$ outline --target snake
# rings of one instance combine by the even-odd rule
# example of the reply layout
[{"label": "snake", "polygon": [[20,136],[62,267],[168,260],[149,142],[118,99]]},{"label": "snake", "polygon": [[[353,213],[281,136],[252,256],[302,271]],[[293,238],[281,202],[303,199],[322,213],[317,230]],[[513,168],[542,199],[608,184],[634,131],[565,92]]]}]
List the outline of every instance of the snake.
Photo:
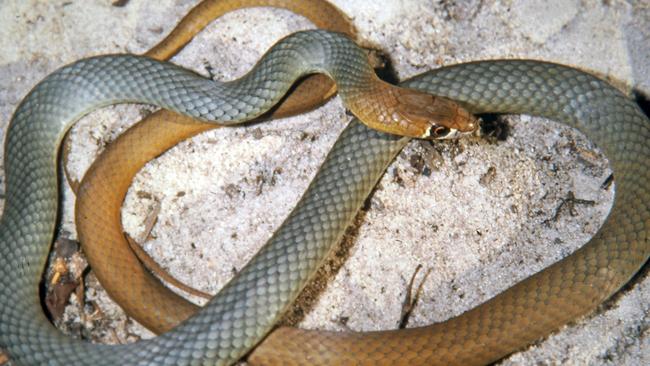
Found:
[{"label": "snake", "polygon": [[[262,339],[328,253],[389,164],[411,138],[382,133],[354,119],[339,137],[304,196],[267,245],[208,305],[170,332],[130,345],[93,345],[61,335],[47,320],[40,305],[38,286],[55,227],[57,202],[56,153],[65,131],[81,116],[100,106],[130,101],[149,103],[205,120],[222,113],[219,122],[234,123],[249,106],[254,115],[262,113],[260,89],[232,91],[229,86],[248,87],[263,77],[252,72],[234,84],[214,84],[175,66],[139,56],[117,55],[85,59],[63,68],[39,83],[20,104],[12,118],[5,145],[6,203],[0,227],[0,294],[0,343],[18,364],[100,364],[227,364],[237,361],[261,341],[248,358],[251,363],[266,364],[362,363],[371,364],[478,364],[493,361],[544,335],[571,320],[588,313],[629,281],[650,256],[648,195],[650,122],[632,100],[603,80],[579,70],[558,64],[525,60],[480,61],[438,68],[403,82],[402,86],[456,101],[472,113],[526,113],[561,121],[585,133],[609,158],[616,182],[616,199],[607,220],[590,241],[565,259],[530,277],[474,309],[441,324],[404,330],[361,333],[317,332],[281,327]],[[287,66],[273,57],[297,60],[284,52],[288,49],[323,55],[324,45],[357,47],[345,37],[326,31],[306,31],[289,36],[275,46],[255,67],[262,75],[280,78],[264,85],[279,88],[287,74],[298,78],[299,72],[272,73],[270,68]],[[334,53],[348,60],[355,53],[364,58],[363,52],[348,52]],[[442,137],[459,131],[452,126],[444,126]],[[337,82],[340,95],[346,100],[345,89]],[[243,98],[235,103],[222,102],[229,98]],[[438,129],[425,128],[420,137]]]}]

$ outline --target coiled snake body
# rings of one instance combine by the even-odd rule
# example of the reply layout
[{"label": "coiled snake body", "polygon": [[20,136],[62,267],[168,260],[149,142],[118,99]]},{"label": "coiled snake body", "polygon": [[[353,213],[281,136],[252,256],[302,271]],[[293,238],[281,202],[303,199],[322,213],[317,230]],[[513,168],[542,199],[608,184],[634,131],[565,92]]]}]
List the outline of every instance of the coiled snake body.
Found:
[{"label": "coiled snake body", "polygon": [[[300,60],[293,51],[297,49],[321,54],[326,47],[338,55],[348,55],[344,38],[321,30],[295,34],[277,46],[277,59],[267,58],[259,68],[268,81],[260,82],[261,75],[242,80],[236,90],[208,82],[187,71],[166,64],[134,56],[112,56],[86,59],[60,70],[42,81],[18,107],[8,132],[6,146],[6,204],[0,228],[0,346],[6,348],[18,364],[87,364],[104,365],[127,364],[226,364],[238,360],[262,339],[337,240],[389,163],[409,139],[376,132],[355,121],[342,134],[299,204],[261,252],[201,312],[167,334],[131,345],[111,346],[93,345],[61,336],[43,316],[37,287],[55,227],[57,199],[56,154],[60,141],[71,123],[90,110],[107,104],[130,101],[145,102],[204,119],[236,120],[259,114],[276,102],[273,91],[283,92],[297,75],[293,68],[282,70],[284,59]],[[530,61],[491,61],[459,65],[428,72],[406,82],[406,86],[459,101],[473,112],[528,113],[559,120],[578,128],[606,152],[614,170],[618,194],[609,218],[593,239],[573,255],[522,282],[487,303],[445,323],[406,331],[400,339],[412,345],[408,350],[396,345],[395,335],[389,332],[370,333],[360,342],[345,342],[360,337],[356,334],[323,333],[320,337],[294,338],[298,341],[265,348],[282,348],[299,359],[312,348],[333,351],[314,361],[348,363],[349,345],[356,345],[369,363],[474,363],[497,358],[511,350],[511,344],[536,339],[553,328],[589,311],[623,285],[649,257],[650,210],[648,206],[650,170],[650,123],[634,103],[602,80],[566,66]],[[252,355],[260,362],[291,359],[273,354]],[[484,348],[486,339],[499,339],[501,346]],[[345,81],[346,66],[337,71]],[[523,332],[512,332],[515,323]],[[305,332],[285,328],[283,332]],[[316,70],[311,65],[301,72]]]}]

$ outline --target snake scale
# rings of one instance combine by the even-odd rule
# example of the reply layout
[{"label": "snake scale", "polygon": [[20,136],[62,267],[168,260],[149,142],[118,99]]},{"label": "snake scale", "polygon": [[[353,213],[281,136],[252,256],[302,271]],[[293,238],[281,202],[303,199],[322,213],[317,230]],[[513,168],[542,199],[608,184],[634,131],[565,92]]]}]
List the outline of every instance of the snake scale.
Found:
[{"label": "snake scale", "polygon": [[[17,364],[227,364],[240,358],[264,336],[341,234],[386,167],[409,139],[378,133],[355,121],[342,133],[307,192],[269,244],[204,310],[171,332],[133,345],[113,346],[93,345],[61,336],[43,316],[37,289],[55,224],[57,197],[55,154],[65,131],[78,117],[99,106],[126,101],[147,102],[198,117],[219,114],[210,108],[219,104],[205,94],[224,90],[176,67],[133,56],[110,56],[83,60],[54,73],[38,85],[18,107],[7,136],[5,170],[7,184],[5,209],[0,227],[1,258],[0,345],[8,350]],[[347,362],[348,345],[355,345],[368,363],[477,363],[496,359],[513,350],[511,345],[536,339],[570,320],[589,311],[628,281],[649,256],[648,232],[650,225],[649,195],[650,123],[634,103],[602,80],[566,66],[532,61],[486,61],[447,67],[429,72],[405,82],[405,86],[455,99],[474,112],[525,113],[552,118],[578,128],[604,150],[614,169],[617,192],[615,204],[605,224],[588,244],[564,260],[522,282],[497,297],[459,317],[437,325],[409,330],[399,336],[412,345],[408,350],[396,345],[393,332],[380,332],[363,335],[327,333],[307,338],[289,337],[296,342],[268,346],[281,354],[252,354],[251,361],[263,364],[282,356],[285,351],[297,360],[311,349],[329,349],[319,361]],[[340,37],[320,30],[291,35],[285,42],[313,42],[313,37],[338,42]],[[258,107],[244,104],[226,110],[238,118],[238,111]],[[499,339],[498,347],[483,347],[487,339]],[[232,93],[236,97],[250,98],[251,93]],[[283,328],[282,332],[306,332]]]}]

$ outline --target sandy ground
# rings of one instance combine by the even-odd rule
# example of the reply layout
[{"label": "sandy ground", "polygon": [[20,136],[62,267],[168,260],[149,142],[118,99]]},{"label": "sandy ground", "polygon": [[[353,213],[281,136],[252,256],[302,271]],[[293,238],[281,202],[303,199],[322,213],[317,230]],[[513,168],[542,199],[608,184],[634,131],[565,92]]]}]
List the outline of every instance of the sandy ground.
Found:
[{"label": "sandy ground", "polygon": [[[340,251],[334,261],[345,263],[328,277],[327,285],[298,326],[342,330],[395,329],[410,276],[419,264],[431,270],[408,326],[426,325],[461,313],[568,254],[588,240],[603,221],[613,200],[613,188],[600,188],[610,173],[605,158],[581,135],[549,121],[515,116],[504,118],[510,127],[507,140],[495,142],[477,139],[441,143],[413,142],[403,151],[383,177],[347,250]],[[212,131],[179,145],[149,165],[137,177],[123,211],[124,227],[137,237],[143,229],[144,217],[158,201],[162,211],[145,248],[178,278],[209,292],[216,292],[258,249],[277,227],[305,189],[325,155],[350,117],[346,115],[340,100],[334,99],[322,108],[298,117],[243,128]],[[533,58],[569,64],[603,76],[625,91],[650,95],[650,6],[642,1],[398,1],[338,1],[332,1],[352,17],[363,38],[389,54],[397,77],[403,79],[435,67],[472,60],[506,58]],[[60,66],[86,56],[119,52],[141,53],[156,43],[197,2],[184,0],[131,1],[119,8],[107,0],[75,1],[0,1],[0,118],[3,134],[15,106],[35,83]],[[650,283],[644,274],[598,312],[503,360],[501,364],[546,364],[635,365],[650,364],[649,322]],[[173,61],[207,75],[210,69],[216,79],[232,79],[244,74],[270,45],[287,33],[310,27],[310,22],[283,10],[253,9],[231,13],[209,26]],[[150,107],[123,106],[104,109],[79,122],[72,132],[71,173],[78,180],[99,152]],[[95,340],[120,343],[151,335],[124,315],[89,277],[88,299],[97,302],[107,318],[79,324],[74,305],[66,311],[68,329]],[[76,237],[71,215],[75,196],[66,187],[62,223],[64,236]],[[594,204],[576,204],[573,211],[559,206],[571,193]]]}]

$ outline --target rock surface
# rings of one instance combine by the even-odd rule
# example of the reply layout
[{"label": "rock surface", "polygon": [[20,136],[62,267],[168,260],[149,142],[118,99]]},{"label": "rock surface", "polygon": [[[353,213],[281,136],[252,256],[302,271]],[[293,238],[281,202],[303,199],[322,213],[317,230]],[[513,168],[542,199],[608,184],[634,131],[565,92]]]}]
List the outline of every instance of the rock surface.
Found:
[{"label": "rock surface", "polygon": [[[603,156],[581,135],[549,121],[526,117],[506,117],[510,132],[507,139],[496,143],[478,139],[442,143],[412,142],[391,165],[369,202],[368,208],[349,243],[331,260],[325,287],[298,326],[311,328],[364,330],[396,328],[409,279],[419,263],[430,272],[408,326],[428,324],[462,313],[568,254],[588,240],[603,221],[612,203],[613,190],[600,187],[610,174]],[[162,208],[146,249],[179,279],[214,294],[260,248],[294,205],[349,118],[337,98],[316,111],[294,118],[247,127],[211,131],[178,145],[140,172],[123,209],[124,227],[136,237],[142,231],[144,218],[157,201]],[[399,80],[442,65],[474,60],[504,58],[534,58],[563,63],[594,72],[630,93],[650,94],[650,7],[642,1],[437,1],[336,1],[332,1],[352,18],[362,37],[388,54]],[[62,65],[87,56],[119,52],[141,53],[159,41],[197,1],[127,1],[125,7],[112,6],[109,1],[45,1],[0,2],[0,119],[3,135],[15,106],[36,82]],[[633,365],[650,364],[649,318],[650,283],[644,274],[597,312],[501,362],[505,364],[599,364]],[[217,79],[232,79],[244,74],[270,45],[287,33],[310,27],[309,22],[286,11],[265,8],[236,11],[214,22],[173,60],[206,76],[211,71]],[[119,106],[97,111],[73,127],[70,175],[78,180],[100,151],[150,108],[142,106]],[[87,321],[75,327],[74,307],[69,307],[67,325],[98,341],[122,342],[152,335],[124,316],[99,287],[91,286],[86,292],[110,320]],[[73,211],[74,195],[66,187],[62,225],[74,238]],[[570,192],[594,205],[576,204],[574,211],[560,205]]]}]

